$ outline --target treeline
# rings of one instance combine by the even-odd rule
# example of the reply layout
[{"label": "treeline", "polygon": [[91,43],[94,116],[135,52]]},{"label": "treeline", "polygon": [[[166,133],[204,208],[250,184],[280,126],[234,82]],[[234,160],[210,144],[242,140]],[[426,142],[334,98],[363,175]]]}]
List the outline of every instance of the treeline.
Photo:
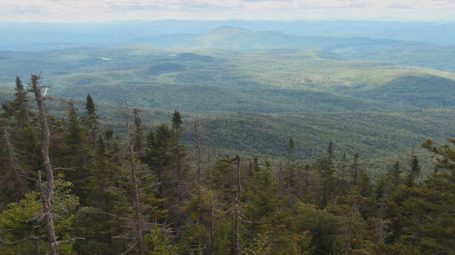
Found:
[{"label": "treeline", "polygon": [[[289,139],[286,152],[281,161],[272,161],[236,155],[214,157],[206,154],[201,148],[197,121],[194,125],[195,139],[193,148],[187,148],[181,143],[182,129],[182,116],[176,111],[169,122],[150,128],[142,126],[140,111],[122,106],[122,118],[126,132],[118,135],[111,129],[102,129],[94,100],[88,94],[84,111],[79,111],[70,100],[66,118],[58,118],[46,114],[45,103],[48,99],[40,89],[38,76],[32,76],[31,88],[34,97],[17,77],[14,97],[4,104],[1,116],[0,167],[0,254],[170,254],[256,254],[455,254],[455,139],[450,141],[452,145],[434,146],[430,140],[422,146],[435,154],[435,165],[433,173],[422,181],[416,181],[421,170],[418,159],[415,155],[406,163],[392,162],[378,179],[372,180],[359,162],[359,155],[337,157],[333,152],[333,144],[329,143],[326,155],[310,164],[304,164],[296,159],[294,141]],[[31,107],[36,100],[38,108]],[[46,160],[47,150],[50,162]]]}]

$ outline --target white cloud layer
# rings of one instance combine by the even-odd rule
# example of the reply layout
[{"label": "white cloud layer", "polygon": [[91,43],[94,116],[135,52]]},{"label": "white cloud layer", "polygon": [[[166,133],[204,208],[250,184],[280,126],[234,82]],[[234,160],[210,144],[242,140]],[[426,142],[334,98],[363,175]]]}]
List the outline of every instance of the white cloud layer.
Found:
[{"label": "white cloud layer", "polygon": [[289,20],[304,19],[323,20],[346,19],[354,20],[358,19],[367,20],[418,20],[455,21],[455,0],[0,0],[0,21],[85,22],[94,21],[131,20],[187,19],[219,20],[230,19],[274,19]]}]

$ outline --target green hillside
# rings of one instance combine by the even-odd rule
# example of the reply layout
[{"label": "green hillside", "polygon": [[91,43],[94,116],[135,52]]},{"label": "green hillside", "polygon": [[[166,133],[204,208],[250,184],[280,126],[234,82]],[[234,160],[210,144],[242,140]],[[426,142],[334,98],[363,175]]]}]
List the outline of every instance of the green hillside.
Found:
[{"label": "green hillside", "polygon": [[455,106],[455,81],[435,76],[403,76],[395,79],[379,87],[369,90],[364,93],[358,94],[368,98],[392,104],[402,104],[414,106],[421,108],[437,108],[451,107]]},{"label": "green hillside", "polygon": [[[237,151],[275,156],[283,156],[283,144],[289,136],[295,137],[299,155],[303,158],[315,157],[323,152],[330,140],[334,140],[337,148],[351,154],[358,152],[370,159],[388,157],[418,147],[423,140],[430,137],[440,141],[454,134],[450,121],[454,117],[455,73],[447,71],[376,62],[351,61],[336,53],[325,50],[270,50],[239,52],[208,50],[163,51],[147,47],[131,47],[120,49],[79,49],[36,52],[1,52],[0,84],[3,92],[11,91],[14,78],[11,73],[26,76],[39,68],[43,74],[43,84],[49,86],[48,95],[57,99],[70,99],[82,101],[89,92],[103,108],[104,125],[118,127],[119,104],[126,102],[132,107],[141,107],[145,122],[153,124],[166,120],[169,112],[175,109],[181,111],[188,120],[200,119],[202,129],[206,138],[203,143],[221,151]],[[213,36],[223,34],[228,37],[249,32],[225,28],[211,32]],[[192,128],[188,127],[185,142],[190,145],[194,139],[190,136]],[[65,103],[56,103],[56,109],[65,109]]]},{"label": "green hillside", "polygon": [[333,140],[339,155],[343,151],[351,155],[358,152],[364,157],[373,158],[379,156],[398,154],[419,148],[421,143],[429,137],[435,138],[444,141],[446,137],[455,137],[455,128],[451,122],[455,115],[455,111],[430,110],[421,112],[405,113],[390,113],[386,114],[374,113],[312,113],[297,115],[230,114],[207,117],[200,120],[203,134],[207,137],[205,142],[213,147],[226,148],[236,151],[246,151],[269,155],[281,156],[285,154],[286,143],[289,136],[293,136],[297,150],[297,154],[302,158],[318,157],[324,153],[329,142]]}]

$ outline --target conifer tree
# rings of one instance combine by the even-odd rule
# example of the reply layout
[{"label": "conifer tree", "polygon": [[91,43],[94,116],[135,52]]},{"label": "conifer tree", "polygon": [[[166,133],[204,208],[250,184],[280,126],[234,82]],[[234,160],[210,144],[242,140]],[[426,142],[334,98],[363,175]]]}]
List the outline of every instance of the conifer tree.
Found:
[{"label": "conifer tree", "polygon": [[89,130],[89,137],[90,141],[94,144],[96,142],[97,138],[99,126],[99,124],[96,107],[94,102],[90,94],[88,94],[86,98],[86,103],[85,107],[87,116],[85,122],[86,125]]},{"label": "conifer tree", "polygon": [[141,155],[143,154],[144,147],[143,149],[143,144],[145,140],[144,133],[144,129],[142,125],[142,121],[140,116],[139,113],[139,109],[133,109],[134,127],[133,133],[132,136],[132,142],[134,147],[134,151]]},{"label": "conifer tree", "polygon": [[[0,213],[0,254],[55,254],[55,251],[50,250],[48,242],[46,239],[46,230],[42,215],[43,211],[43,204],[40,198],[39,192],[28,192],[19,202],[8,204]],[[72,187],[71,183],[64,181],[61,176],[57,176],[55,182],[55,192],[53,198],[53,204],[52,213],[55,217],[55,230],[59,238],[58,253],[65,255],[69,255],[74,254],[73,241],[73,226],[72,219],[77,212],[78,200],[70,191]]]},{"label": "conifer tree", "polygon": [[[455,145],[455,140],[451,139],[452,146],[447,145],[435,147],[430,139],[423,144],[424,148],[434,153],[436,157],[435,167],[441,171],[435,172],[424,181],[410,185],[400,185],[398,189],[393,193],[389,200],[390,211],[388,216],[391,220],[389,226],[390,236],[386,241],[385,252],[390,253],[415,254],[451,254],[453,250],[453,238],[455,231],[452,226],[455,219],[455,179],[454,175],[455,151],[453,145]],[[415,167],[414,174],[418,168],[417,161],[410,165]],[[450,226],[443,229],[439,226]]]},{"label": "conifer tree", "polygon": [[296,176],[295,155],[295,147],[294,142],[292,137],[290,137],[288,143],[286,153],[286,169],[285,184],[288,202],[288,204],[291,204],[295,193],[296,185],[296,181],[297,177]]},{"label": "conifer tree", "polygon": [[83,127],[73,102],[71,100],[68,104],[67,131],[65,138],[65,142],[66,148],[64,148],[64,157],[65,161],[63,162],[68,170],[65,172],[67,180],[73,183],[77,188],[74,192],[81,200],[81,204],[86,204],[86,201],[91,193],[88,184],[88,179],[90,175],[89,160],[91,152],[91,148],[88,145],[87,134],[87,130]]},{"label": "conifer tree", "polygon": [[335,179],[334,173],[335,173],[334,165],[332,161],[333,153],[333,144],[331,141],[327,150],[327,158],[323,159],[318,162],[318,171],[320,176],[321,182],[319,204],[320,209],[325,208],[334,194],[334,185],[336,184]]},{"label": "conifer tree", "polygon": [[332,162],[333,158],[334,151],[333,142],[334,141],[330,140],[329,145],[327,151],[327,160],[330,162]]},{"label": "conifer tree", "polygon": [[177,111],[175,111],[172,117],[172,128],[174,139],[173,143],[174,151],[174,155],[176,166],[176,174],[178,179],[178,183],[182,181],[184,175],[183,171],[182,156],[183,158],[182,151],[183,149],[180,143],[180,141],[182,133],[182,129],[181,127],[182,123],[182,119],[180,113]]},{"label": "conifer tree", "polygon": [[40,151],[39,136],[28,101],[27,91],[24,87],[20,78],[16,76],[15,92],[12,100],[2,104],[3,112],[0,117],[0,124],[2,132],[0,144],[3,149],[0,153],[0,167],[3,171],[0,180],[1,193],[6,203],[16,201],[22,198],[26,191],[32,190],[35,185],[36,169],[40,167],[39,156]]},{"label": "conifer tree", "polygon": [[127,197],[128,183],[123,176],[127,175],[126,171],[122,168],[116,158],[118,153],[112,137],[106,136],[105,137],[99,136],[96,145],[96,150],[93,159],[90,163],[91,173],[87,181],[90,188],[90,195],[87,199],[85,206],[80,209],[78,214],[74,218],[74,231],[75,235],[81,238],[76,241],[75,248],[81,254],[93,253],[96,254],[119,254],[123,252],[128,248],[124,242],[119,242],[119,237],[125,235],[125,227],[127,224],[125,219],[130,211],[130,204]]},{"label": "conifer tree", "polygon": [[410,170],[407,181],[407,185],[411,186],[414,185],[415,180],[418,176],[420,172],[420,166],[418,158],[415,154],[411,158],[410,166]]},{"label": "conifer tree", "polygon": [[163,198],[165,193],[169,187],[173,185],[170,182],[173,177],[169,175],[172,157],[172,135],[171,131],[168,126],[164,124],[161,124],[156,127],[155,133],[152,129],[147,138],[147,151],[146,162],[149,166],[152,172],[157,178],[157,193],[159,197]]},{"label": "conifer tree", "polygon": [[16,77],[14,98],[11,102],[2,104],[2,107],[7,117],[14,117],[17,123],[17,126],[21,128],[25,127],[28,123],[28,119],[30,116],[30,109],[29,111],[27,92],[24,88],[21,80],[18,76]]},{"label": "conifer tree", "polygon": [[401,172],[400,161],[397,160],[393,166],[389,171],[387,174],[387,179],[389,183],[395,187],[399,184],[401,183]]}]

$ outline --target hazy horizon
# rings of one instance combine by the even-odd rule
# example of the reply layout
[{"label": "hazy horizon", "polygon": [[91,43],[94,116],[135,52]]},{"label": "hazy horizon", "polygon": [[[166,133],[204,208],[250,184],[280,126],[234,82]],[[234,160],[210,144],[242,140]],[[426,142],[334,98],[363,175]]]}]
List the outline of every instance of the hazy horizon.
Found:
[{"label": "hazy horizon", "polygon": [[61,25],[72,24],[79,25],[90,24],[97,24],[101,25],[106,24],[138,24],[145,23],[168,22],[246,22],[253,23],[258,22],[263,23],[268,22],[291,23],[301,22],[312,23],[328,23],[345,22],[360,23],[364,22],[375,23],[393,23],[414,24],[418,23],[442,25],[449,24],[455,24],[455,18],[452,20],[409,20],[387,19],[351,19],[347,18],[333,19],[307,19],[303,18],[299,19],[290,19],[286,20],[274,19],[238,19],[234,18],[230,19],[174,19],[171,18],[167,19],[158,19],[154,20],[150,19],[111,20],[101,21],[6,21],[0,20],[0,24],[43,24],[56,25],[63,24]]},{"label": "hazy horizon", "polygon": [[118,0],[98,0],[94,1],[82,0],[71,0],[63,2],[59,0],[39,0],[31,1],[3,0],[0,4],[0,22],[49,22],[53,23],[96,22],[128,21],[135,20],[147,21],[166,20],[196,20],[223,20],[279,20],[283,21],[308,20],[326,21],[345,20],[397,21],[412,21],[451,22],[455,21],[455,2],[450,0],[404,0],[400,1],[384,0],[324,0],[320,1],[298,0],[237,0],[226,2],[214,0],[155,0],[151,1],[141,0],[132,1]]}]

